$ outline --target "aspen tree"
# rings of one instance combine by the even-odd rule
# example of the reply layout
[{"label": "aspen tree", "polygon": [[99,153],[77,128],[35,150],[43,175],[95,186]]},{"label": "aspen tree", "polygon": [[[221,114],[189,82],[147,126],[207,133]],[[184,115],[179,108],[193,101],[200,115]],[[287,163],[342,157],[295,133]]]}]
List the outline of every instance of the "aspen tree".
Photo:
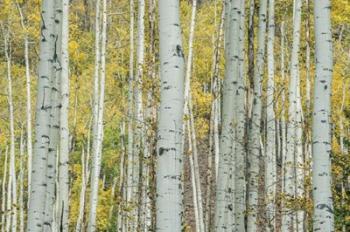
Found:
[{"label": "aspen tree", "polygon": [[59,149],[60,115],[60,108],[61,104],[59,99],[59,95],[61,79],[61,52],[62,29],[62,0],[55,0],[54,8],[55,12],[54,14],[55,16],[55,34],[56,36],[54,46],[53,74],[51,80],[51,106],[52,106],[50,114],[50,140],[48,153],[47,157],[46,180],[46,189],[45,210],[44,223],[43,230],[51,230],[56,222],[56,216],[53,211],[54,205],[56,198],[56,169],[56,165],[57,157]]},{"label": "aspen tree", "polygon": [[216,37],[214,41],[214,48],[212,69],[211,86],[212,101],[211,108],[210,131],[209,144],[210,142],[208,161],[208,166],[207,189],[206,198],[205,221],[205,225],[206,231],[210,231],[212,228],[212,202],[211,204],[212,197],[212,193],[213,185],[217,179],[219,156],[219,109],[220,105],[219,103],[220,95],[219,91],[220,87],[219,71],[220,47],[223,39],[224,17],[225,17],[224,2],[220,18],[220,22],[217,29]]},{"label": "aspen tree", "polygon": [[255,65],[254,58],[255,54],[254,53],[254,41],[255,35],[254,30],[255,20],[254,20],[256,12],[255,7],[256,7],[255,2],[255,0],[250,0],[249,7],[248,31],[248,49],[247,54],[248,62],[248,71],[247,69],[248,80],[247,82],[249,85],[247,89],[247,117],[250,121],[251,117],[251,113],[253,101],[254,75],[254,63]]},{"label": "aspen tree", "polygon": [[[5,154],[4,162],[3,166],[3,170],[2,187],[2,196],[1,210],[2,212],[6,212],[6,199],[8,198],[9,192],[6,192],[7,175],[8,173],[7,169],[8,165],[8,147],[6,147]],[[6,228],[6,214],[4,213],[2,213],[1,220],[1,231],[4,232],[5,232]]]},{"label": "aspen tree", "polygon": [[47,156],[50,140],[50,124],[49,120],[50,112],[52,107],[51,102],[51,90],[50,81],[53,73],[54,45],[56,36],[54,36],[54,1],[43,0],[41,14],[41,31],[40,50],[39,57],[40,57],[38,73],[39,73],[36,112],[36,130],[32,169],[31,190],[29,201],[27,230],[28,232],[40,230],[43,227],[45,211],[45,202],[46,184],[46,164]]},{"label": "aspen tree", "polygon": [[[285,178],[285,174],[284,176],[285,171],[286,149],[286,127],[285,110],[286,100],[285,102],[286,95],[285,91],[284,86],[282,86],[281,97],[281,117],[280,121],[281,139],[280,153],[281,159],[281,172],[282,176],[279,181],[281,182],[281,189],[284,190]],[[280,48],[281,52],[280,61],[280,67],[282,83],[285,84],[285,30],[285,21],[283,20],[280,27],[281,33],[281,41]],[[285,211],[286,211],[285,205],[282,201],[281,208],[279,212],[279,216],[280,218]]]},{"label": "aspen tree", "polygon": [[68,49],[69,35],[69,0],[62,0],[62,23],[61,50],[59,51],[61,54],[61,66],[60,101],[60,125],[59,144],[60,148],[59,153],[59,163],[58,172],[59,170],[58,180],[59,184],[58,185],[58,219],[57,219],[59,228],[61,228],[61,231],[67,232],[69,228],[69,166],[69,132],[68,123],[69,101],[69,53]]},{"label": "aspen tree", "polygon": [[252,232],[257,230],[258,197],[259,175],[259,162],[261,154],[261,148],[260,143],[261,135],[260,131],[261,125],[261,117],[262,105],[261,101],[262,89],[262,83],[264,71],[265,46],[267,10],[267,0],[260,0],[259,17],[258,42],[258,48],[256,58],[256,64],[254,72],[254,79],[253,83],[254,85],[253,92],[251,121],[249,125],[248,134],[248,183],[247,209],[248,213],[247,224],[247,231]]},{"label": "aspen tree", "polygon": [[24,36],[24,53],[25,65],[26,87],[26,115],[27,137],[27,179],[28,193],[30,196],[30,187],[32,159],[32,152],[33,154],[32,147],[32,120],[31,93],[31,79],[30,72],[29,51],[29,41],[28,36],[27,27],[24,22],[25,20],[22,10],[18,3],[16,3],[17,8],[20,14],[21,26],[24,31],[25,35]]},{"label": "aspen tree", "polygon": [[314,203],[313,226],[313,231],[334,231],[334,220],[333,201],[331,187],[331,126],[330,122],[331,108],[331,92],[333,69],[333,53],[332,42],[331,21],[330,17],[331,13],[331,2],[328,0],[319,0],[314,2],[315,37],[315,47],[316,69],[314,93],[313,126],[312,125],[313,175],[313,197]]},{"label": "aspen tree", "polygon": [[19,211],[19,230],[20,232],[24,232],[24,225],[25,221],[24,214],[24,206],[25,208],[24,199],[24,167],[23,163],[24,159],[24,149],[25,145],[24,140],[23,131],[21,128],[20,145],[20,155],[19,166],[20,170],[19,175],[19,205],[18,203]]},{"label": "aspen tree", "polygon": [[275,71],[274,57],[275,23],[275,4],[274,0],[269,0],[268,21],[268,32],[267,49],[268,81],[267,85],[266,118],[266,128],[267,132],[266,139],[265,172],[265,193],[267,226],[266,231],[274,231],[275,226],[276,206],[276,189],[277,185],[276,154],[276,132],[275,111],[274,107],[275,103],[274,97],[275,89],[274,77]]},{"label": "aspen tree", "polygon": [[[145,0],[138,0],[138,9],[137,32],[136,62],[137,67],[136,71],[135,82],[134,94],[135,102],[135,131],[134,150],[133,171],[133,179],[132,183],[133,187],[133,198],[135,205],[133,208],[133,219],[137,224],[138,229],[141,230],[144,224],[144,219],[143,215],[145,210],[143,203],[145,201],[142,197],[142,191],[147,191],[144,188],[144,180],[139,178],[141,177],[145,178],[146,177],[141,173],[141,169],[143,173],[143,168],[147,166],[147,164],[140,161],[144,161],[144,145],[145,128],[144,124],[143,105],[143,96],[142,89],[144,65],[145,29],[144,23],[145,11]],[[139,208],[135,206],[140,205]]]},{"label": "aspen tree", "polygon": [[[238,1],[233,2],[231,1],[225,1],[225,59],[227,63],[225,66],[225,77],[223,87],[223,94],[222,99],[223,103],[222,112],[222,130],[220,138],[220,150],[216,191],[216,205],[214,221],[214,231],[225,231],[227,227],[231,228],[232,225],[228,225],[228,218],[234,219],[233,211],[234,207],[232,199],[234,180],[233,176],[234,170],[233,156],[234,146],[233,137],[234,139],[234,129],[233,118],[234,106],[233,101],[235,87],[233,86],[235,75],[237,78],[238,72],[238,61],[232,57],[238,54],[237,47],[234,47],[234,41],[237,45],[238,38],[237,33],[238,32],[237,23],[239,18],[238,13],[239,4]],[[233,8],[235,8],[235,13],[231,12]],[[235,27],[233,27],[233,22],[235,22]],[[236,54],[232,54],[234,50]],[[236,35],[233,38],[232,35]]]},{"label": "aspen tree", "polygon": [[11,58],[12,58],[11,54],[10,33],[9,29],[5,32],[4,30],[4,45],[7,69],[7,95],[9,115],[10,140],[10,156],[9,167],[8,196],[8,201],[9,205],[9,209],[7,209],[11,211],[10,218],[11,216],[11,230],[16,232],[17,228],[17,192],[16,169],[15,145],[14,117],[13,95],[12,90],[12,74],[11,67],[12,69]]},{"label": "aspen tree", "polygon": [[[135,154],[133,149],[134,145],[134,138],[133,134],[134,122],[134,82],[134,24],[134,0],[130,0],[130,30],[129,34],[130,39],[129,44],[130,42],[129,61],[129,69],[128,92],[128,147],[127,176],[127,194],[126,192],[127,198],[127,207],[132,206],[133,198],[133,174],[134,156]],[[132,211],[127,218],[127,229],[132,230],[135,226],[135,222],[132,218]]]},{"label": "aspen tree", "polygon": [[183,130],[185,133],[187,125],[188,129],[189,143],[192,142],[188,145],[193,149],[189,149],[190,155],[189,159],[192,165],[190,165],[192,175],[194,185],[193,186],[193,193],[195,201],[195,210],[197,216],[196,231],[204,231],[203,204],[201,186],[200,176],[199,172],[198,159],[197,144],[195,131],[194,124],[194,119],[192,109],[191,86],[190,84],[191,80],[193,57],[193,50],[194,34],[196,22],[197,1],[195,0],[192,3],[191,19],[190,24],[189,45],[189,49],[186,67],[185,82],[185,89],[184,96],[185,94],[184,112],[186,121],[183,125]]},{"label": "aspen tree", "polygon": [[[299,62],[300,39],[301,19],[301,7],[302,3],[301,0],[295,0],[293,8],[293,40],[291,56],[289,90],[289,104],[288,113],[286,154],[284,176],[285,174],[285,182],[284,193],[287,201],[303,195],[303,161],[301,145],[301,113],[300,83]],[[289,207],[287,207],[283,213],[282,222],[282,230],[287,230],[298,229],[293,227],[299,224],[297,221],[299,217],[302,218],[302,213],[297,215],[294,210]]]},{"label": "aspen tree", "polygon": [[100,86],[98,102],[97,129],[97,135],[95,139],[96,146],[93,152],[93,160],[92,167],[91,184],[90,207],[89,219],[88,228],[88,232],[93,232],[97,230],[96,225],[96,219],[98,199],[99,179],[100,172],[101,166],[102,153],[103,131],[104,100],[105,91],[106,61],[107,25],[107,0],[103,0],[103,8],[102,13],[103,17],[102,22],[101,48],[101,60],[100,79],[99,88]]},{"label": "aspen tree", "polygon": [[100,0],[97,0],[95,5],[96,9],[95,14],[95,65],[94,69],[93,92],[93,114],[92,131],[93,135],[92,150],[91,176],[91,184],[90,205],[91,209],[90,210],[89,216],[88,231],[91,232],[96,230],[95,225],[96,227],[96,208],[97,202],[93,202],[93,198],[95,198],[94,201],[96,201],[96,196],[98,196],[98,193],[96,189],[98,186],[99,174],[98,166],[97,162],[99,162],[98,146],[98,124],[99,116],[98,118],[99,112],[99,88],[101,57],[101,51],[100,47],[101,43],[100,24]]},{"label": "aspen tree", "polygon": [[89,128],[88,132],[86,150],[86,158],[85,155],[85,149],[82,149],[82,154],[81,158],[82,166],[82,181],[80,194],[79,199],[79,211],[75,229],[76,232],[80,232],[84,226],[84,218],[86,199],[86,191],[90,174],[89,166],[90,154],[90,146],[91,128],[92,120],[90,120],[89,124]]},{"label": "aspen tree", "polygon": [[160,232],[177,231],[182,231],[182,215],[183,211],[182,190],[182,172],[183,168],[182,161],[182,139],[183,133],[182,129],[184,100],[184,57],[182,45],[179,11],[179,0],[170,0],[168,1],[159,1],[160,65],[161,84],[160,95],[160,102],[158,124],[157,161],[157,187],[156,210],[157,215],[156,224],[156,230]]},{"label": "aspen tree", "polygon": [[239,34],[238,43],[237,53],[238,61],[238,76],[236,77],[237,83],[235,91],[235,117],[234,121],[236,125],[235,126],[235,149],[234,154],[235,166],[235,179],[234,196],[235,208],[234,212],[235,216],[235,231],[245,231],[245,223],[246,201],[246,167],[245,130],[246,125],[245,104],[246,93],[245,74],[245,47],[244,43],[245,39],[245,0],[240,0],[240,4],[238,10],[238,36]]}]

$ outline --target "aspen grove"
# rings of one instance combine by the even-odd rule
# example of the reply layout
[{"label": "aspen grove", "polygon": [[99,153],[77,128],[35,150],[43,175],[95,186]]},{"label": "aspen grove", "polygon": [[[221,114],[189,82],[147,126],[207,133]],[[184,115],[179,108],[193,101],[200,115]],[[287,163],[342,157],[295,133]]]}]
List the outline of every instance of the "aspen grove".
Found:
[{"label": "aspen grove", "polygon": [[0,232],[153,232],[350,232],[350,0],[0,0],[0,77],[0,144]]}]

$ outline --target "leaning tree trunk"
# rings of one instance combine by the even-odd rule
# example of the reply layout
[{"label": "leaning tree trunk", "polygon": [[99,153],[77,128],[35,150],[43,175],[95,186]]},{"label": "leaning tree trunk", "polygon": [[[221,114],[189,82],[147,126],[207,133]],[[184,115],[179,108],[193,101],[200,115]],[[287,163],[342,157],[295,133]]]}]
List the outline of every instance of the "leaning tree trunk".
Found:
[{"label": "leaning tree trunk", "polygon": [[29,201],[27,230],[28,232],[41,230],[43,227],[45,211],[45,202],[46,184],[46,162],[50,139],[49,135],[50,127],[49,119],[52,106],[51,103],[51,86],[50,81],[53,73],[54,47],[56,36],[54,33],[54,1],[43,0],[42,5],[41,17],[42,19],[41,24],[40,59],[38,73],[39,73],[36,112],[36,131],[34,153],[33,158],[31,184],[31,191]]},{"label": "leaning tree trunk", "polygon": [[182,45],[179,10],[179,0],[169,0],[167,1],[159,1],[159,20],[160,42],[160,68],[161,80],[160,103],[158,123],[157,166],[157,187],[156,210],[157,213],[156,226],[158,232],[177,231],[182,231],[182,219],[183,209],[182,176],[183,169],[182,158],[182,139],[183,133],[182,129],[184,100],[184,57]]},{"label": "leaning tree trunk", "polygon": [[316,76],[315,78],[313,120],[313,125],[312,129],[313,133],[313,194],[314,204],[313,231],[334,231],[334,216],[332,195],[331,186],[331,104],[331,89],[333,70],[333,57],[332,38],[330,14],[331,14],[331,4],[329,0],[319,0],[314,2],[315,37]]},{"label": "leaning tree trunk", "polygon": [[103,132],[104,134],[103,127],[104,103],[105,90],[106,62],[107,24],[107,0],[103,0],[103,16],[102,25],[101,48],[101,58],[100,81],[99,85],[100,89],[99,93],[100,92],[98,100],[97,131],[97,136],[94,138],[96,146],[94,146],[92,167],[91,182],[90,207],[89,219],[88,228],[88,232],[93,232],[97,230],[96,225],[96,220],[98,200],[99,179],[101,166],[102,152]]},{"label": "leaning tree trunk", "polygon": [[261,127],[261,117],[262,105],[261,101],[262,91],[262,83],[264,71],[265,43],[266,28],[267,0],[260,0],[259,17],[258,46],[255,70],[254,69],[253,94],[253,100],[251,120],[248,131],[248,188],[247,197],[248,201],[247,206],[248,215],[247,222],[247,231],[250,232],[257,231],[258,197],[259,175],[259,158],[261,155],[261,148],[260,143],[261,135],[260,131]]},{"label": "leaning tree trunk", "polygon": [[275,103],[274,98],[275,89],[274,78],[275,72],[274,57],[275,23],[275,4],[274,0],[269,0],[269,7],[268,30],[267,53],[268,75],[267,91],[266,112],[267,113],[266,118],[266,146],[265,169],[265,191],[266,213],[266,223],[267,221],[266,230],[269,231],[274,231],[275,227],[276,205],[276,197],[277,177],[276,164],[277,166],[276,157],[276,135],[275,112],[274,107]]},{"label": "leaning tree trunk", "polygon": [[9,31],[7,31],[4,39],[5,45],[4,50],[5,48],[5,53],[7,68],[7,78],[8,86],[7,90],[8,98],[9,122],[10,134],[10,151],[9,174],[9,180],[8,185],[9,187],[8,198],[11,194],[10,208],[10,212],[8,212],[11,216],[11,230],[16,232],[17,228],[17,189],[15,155],[15,142],[14,119],[14,115],[13,98],[12,89],[11,56],[11,47],[9,44]]},{"label": "leaning tree trunk", "polygon": [[[185,80],[185,88],[184,97],[185,95],[184,112],[185,116],[184,117],[186,121],[183,125],[183,131],[186,132],[186,127],[188,127],[188,133],[190,146],[189,152],[191,153],[189,158],[192,164],[190,165],[193,180],[192,179],[193,187],[193,192],[194,198],[197,202],[194,202],[195,208],[196,221],[196,230],[200,232],[204,232],[203,206],[203,205],[200,176],[199,172],[198,159],[197,145],[195,129],[194,124],[194,119],[192,109],[191,86],[191,80],[193,57],[193,51],[194,35],[196,22],[197,0],[192,1],[192,9],[190,26],[189,43],[188,59],[187,60]],[[182,141],[185,141],[184,137]]]}]

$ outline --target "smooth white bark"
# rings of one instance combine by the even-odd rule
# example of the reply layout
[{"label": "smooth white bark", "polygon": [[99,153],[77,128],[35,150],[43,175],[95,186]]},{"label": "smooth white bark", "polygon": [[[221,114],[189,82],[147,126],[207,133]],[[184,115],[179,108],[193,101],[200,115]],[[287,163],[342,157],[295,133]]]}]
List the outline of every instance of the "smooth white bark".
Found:
[{"label": "smooth white bark", "polygon": [[32,145],[32,123],[31,90],[31,79],[30,72],[29,51],[29,42],[27,28],[24,22],[24,16],[21,8],[19,4],[17,2],[17,8],[19,12],[20,16],[21,24],[22,28],[25,32],[24,39],[24,53],[25,65],[26,87],[26,115],[27,137],[27,177],[28,195],[30,195],[30,185],[32,166],[32,152],[33,154]]},{"label": "smooth white bark", "polygon": [[274,81],[275,75],[274,52],[275,30],[275,0],[269,0],[268,21],[268,34],[267,49],[268,81],[267,85],[266,118],[266,128],[267,132],[266,137],[266,145],[265,168],[265,186],[266,218],[266,231],[274,231],[275,227],[276,207],[276,196],[277,178],[276,145],[276,132],[275,109],[274,110],[275,102],[274,96],[275,92],[275,85]]},{"label": "smooth white bark", "polygon": [[[6,212],[6,199],[7,199],[9,194],[6,190],[7,177],[8,173],[7,169],[8,165],[8,147],[6,147],[5,156],[3,167],[3,171],[2,186],[2,193],[1,198],[2,196],[1,210],[2,212]],[[6,223],[5,225],[6,219],[6,214],[4,213],[2,213],[1,218],[1,231],[4,232],[5,232],[6,228]]]},{"label": "smooth white bark", "polygon": [[61,54],[61,67],[62,69],[61,74],[60,99],[61,103],[60,114],[60,139],[59,143],[60,147],[59,158],[59,174],[58,176],[59,182],[58,189],[59,187],[58,202],[58,228],[61,228],[61,231],[67,232],[69,228],[69,180],[69,134],[68,119],[69,105],[69,53],[68,49],[69,35],[69,0],[62,0],[62,23]]},{"label": "smooth white bark", "polygon": [[331,18],[331,4],[329,0],[319,0],[314,2],[315,37],[315,45],[316,71],[314,93],[313,126],[312,128],[313,134],[312,140],[313,142],[313,192],[314,207],[313,226],[313,231],[334,231],[334,218],[333,201],[331,187],[331,122],[331,92],[333,69],[333,50],[332,45]]},{"label": "smooth white bark", "polygon": [[260,131],[261,125],[261,118],[262,104],[261,100],[262,92],[262,82],[265,68],[264,67],[266,31],[267,9],[267,0],[260,0],[259,17],[258,42],[258,47],[256,59],[256,64],[254,72],[254,86],[252,104],[252,116],[248,131],[248,195],[247,211],[248,216],[247,221],[247,232],[253,232],[257,230],[258,202],[259,170],[259,166],[260,156],[262,156],[260,142],[261,135]]},{"label": "smooth white bark", "polygon": [[[285,171],[284,169],[285,180],[284,193],[286,197],[286,201],[292,200],[296,197],[302,197],[303,193],[303,164],[301,122],[302,119],[301,112],[300,79],[299,62],[300,39],[301,21],[301,9],[302,1],[299,0],[294,1],[293,28],[293,42],[292,47],[290,68],[289,95],[288,121],[287,126],[287,136],[286,157],[284,165]],[[286,207],[282,217],[282,230],[293,230],[296,225],[300,230],[299,226],[304,224],[296,221],[303,221],[303,217],[302,212],[297,213],[290,207]]]},{"label": "smooth white bark", "polygon": [[183,130],[182,132],[184,98],[184,57],[182,45],[179,10],[179,0],[169,0],[167,1],[159,1],[159,22],[160,44],[160,70],[161,80],[160,103],[158,123],[157,164],[157,186],[156,209],[157,216],[156,223],[156,229],[158,232],[181,231],[182,227],[183,202],[182,191],[182,173],[183,169],[182,142]]},{"label": "smooth white bark", "polygon": [[9,39],[10,39],[10,32],[8,31],[4,34],[4,38],[5,46],[4,45],[7,68],[7,95],[9,115],[10,143],[10,148],[9,175],[8,190],[11,195],[10,205],[11,217],[11,230],[16,232],[17,228],[17,191],[16,168],[15,145],[14,117],[13,95],[12,90],[12,82],[11,47]]},{"label": "smooth white bark", "polygon": [[106,54],[107,32],[107,0],[103,0],[103,8],[102,13],[103,17],[102,24],[101,49],[101,58],[100,81],[100,90],[98,106],[97,137],[95,150],[93,152],[92,172],[91,179],[91,184],[90,207],[89,219],[88,228],[88,232],[93,232],[97,230],[96,225],[96,221],[98,200],[99,178],[101,166],[102,153],[103,131],[103,126],[104,104],[105,87],[106,67]]},{"label": "smooth white bark", "polygon": [[39,71],[36,113],[36,125],[35,142],[33,158],[31,184],[31,190],[29,202],[27,230],[28,232],[41,230],[44,222],[45,208],[45,203],[46,183],[46,164],[48,149],[50,141],[49,133],[50,127],[49,117],[52,106],[51,105],[51,91],[50,82],[53,72],[53,66],[54,44],[56,36],[52,36],[54,33],[54,1],[45,0],[42,2],[41,21],[40,51],[39,55],[40,59],[38,73]]}]

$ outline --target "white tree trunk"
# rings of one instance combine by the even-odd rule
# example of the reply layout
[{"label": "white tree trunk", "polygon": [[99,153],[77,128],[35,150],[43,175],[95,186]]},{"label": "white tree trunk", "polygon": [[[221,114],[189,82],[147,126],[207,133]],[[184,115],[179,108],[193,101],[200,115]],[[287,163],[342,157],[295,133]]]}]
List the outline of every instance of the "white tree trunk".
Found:
[{"label": "white tree trunk", "polygon": [[[145,183],[147,176],[145,176],[143,168],[147,166],[143,159],[146,158],[141,155],[147,156],[147,154],[143,154],[145,146],[144,141],[145,131],[143,111],[143,95],[142,91],[144,58],[145,26],[144,28],[145,6],[145,0],[138,0],[138,9],[137,32],[137,36],[136,59],[137,66],[134,91],[135,97],[135,132],[134,149],[133,172],[133,194],[134,206],[132,210],[132,216],[139,230],[144,230],[144,225],[145,203],[146,199],[141,196],[146,197],[145,191],[148,191],[145,187]],[[140,181],[140,176],[143,178]]]},{"label": "white tree trunk", "polygon": [[268,36],[267,47],[268,80],[267,86],[267,90],[266,113],[267,113],[266,120],[266,128],[267,132],[266,137],[266,145],[265,168],[265,186],[266,218],[266,231],[275,231],[276,204],[276,193],[277,181],[276,142],[276,132],[275,109],[274,110],[275,101],[274,97],[275,91],[275,86],[274,82],[275,74],[274,53],[275,27],[275,4],[274,0],[269,0]]},{"label": "white tree trunk", "polygon": [[50,140],[46,168],[46,192],[45,207],[44,224],[43,229],[44,231],[51,230],[56,222],[53,208],[56,198],[56,168],[56,164],[59,147],[60,119],[60,97],[59,95],[61,79],[61,55],[62,23],[62,0],[55,0],[55,35],[56,35],[54,47],[54,64],[53,73],[51,81],[51,101],[50,124],[50,133],[49,131]]},{"label": "white tree trunk", "polygon": [[333,64],[333,57],[332,38],[330,14],[331,14],[331,4],[329,0],[319,0],[314,2],[315,37],[315,42],[316,72],[314,94],[313,125],[312,129],[313,133],[313,196],[314,204],[313,231],[334,231],[334,216],[331,183],[331,126],[330,122],[331,118],[331,91]]},{"label": "white tree trunk", "polygon": [[246,114],[245,101],[246,97],[245,92],[246,92],[245,77],[245,33],[245,1],[241,0],[238,10],[239,10],[238,33],[239,36],[238,41],[238,51],[237,55],[238,59],[238,68],[239,72],[237,78],[237,84],[235,92],[235,131],[235,149],[234,153],[235,161],[235,186],[234,190],[235,196],[234,200],[235,204],[234,206],[235,222],[235,230],[245,232],[246,199],[246,149],[245,144],[246,136],[245,138],[246,124]]},{"label": "white tree trunk", "polygon": [[[296,197],[303,194],[302,192],[303,184],[303,159],[301,137],[302,133],[300,133],[301,127],[301,109],[300,86],[299,61],[300,40],[301,18],[301,9],[302,1],[299,0],[294,1],[293,20],[293,39],[290,68],[291,72],[291,75],[289,83],[289,104],[288,113],[289,119],[287,125],[287,145],[284,174],[285,176],[285,181],[284,194],[288,197],[284,200],[289,201]],[[286,207],[282,217],[282,230],[293,230],[299,223],[297,222],[299,217],[303,217],[298,212],[298,216],[292,208]]]},{"label": "white tree trunk", "polygon": [[8,197],[10,193],[6,191],[7,176],[8,172],[7,170],[8,164],[8,147],[6,147],[4,164],[3,166],[3,170],[2,189],[2,195],[1,212],[3,212],[1,218],[1,231],[4,232],[5,232],[6,228],[6,213],[5,213],[7,208],[6,207],[6,200]]},{"label": "white tree trunk", "polygon": [[262,105],[261,101],[262,89],[262,83],[264,71],[265,43],[267,11],[267,0],[260,0],[259,17],[258,45],[256,64],[254,72],[254,84],[252,112],[251,120],[248,131],[248,194],[247,198],[248,198],[247,208],[248,212],[247,225],[247,231],[250,232],[257,231],[258,198],[259,174],[259,162],[261,154],[260,138],[261,118]]},{"label": "white tree trunk", "polygon": [[220,47],[222,42],[223,34],[224,20],[225,12],[223,7],[220,19],[220,23],[217,29],[216,37],[214,40],[214,44],[213,63],[211,83],[211,89],[212,99],[211,110],[209,144],[210,142],[210,149],[208,157],[208,168],[206,201],[205,218],[205,229],[209,232],[212,228],[212,189],[213,185],[217,180],[219,156],[219,111],[220,103],[219,105],[220,93],[219,91],[220,87],[219,69],[220,51]]},{"label": "white tree trunk", "polygon": [[49,134],[50,128],[50,121],[49,123],[51,104],[51,92],[50,81],[53,73],[54,47],[56,36],[52,36],[54,33],[54,1],[44,0],[42,3],[41,20],[41,30],[40,53],[39,55],[40,59],[38,73],[39,71],[36,113],[36,134],[32,168],[31,187],[30,186],[31,191],[29,201],[27,231],[29,232],[41,230],[43,227],[45,211],[45,202],[46,184],[46,162],[50,140]]},{"label": "white tree trunk", "polygon": [[189,151],[192,153],[190,159],[193,163],[191,172],[193,172],[194,181],[192,182],[194,183],[193,190],[194,190],[193,194],[196,194],[195,198],[197,202],[196,203],[197,208],[195,210],[198,216],[196,226],[196,230],[200,232],[204,232],[203,204],[201,186],[200,176],[198,162],[198,157],[196,139],[194,123],[194,119],[192,109],[191,89],[190,84],[192,71],[193,55],[193,47],[194,37],[196,18],[197,0],[192,1],[192,8],[190,25],[189,42],[189,49],[186,67],[185,82],[185,90],[184,94],[185,96],[184,111],[185,117],[188,121],[183,124],[183,131],[186,132],[186,124],[189,131],[189,143],[191,142],[192,149]]},{"label": "white tree trunk", "polygon": [[[133,171],[134,153],[133,148],[134,138],[133,134],[134,122],[134,80],[134,0],[130,0],[130,50],[129,66],[128,101],[128,146],[127,175],[127,194],[126,192],[127,207],[132,207],[133,203]],[[126,220],[127,230],[133,230],[135,227],[135,222],[132,218],[132,212],[128,212],[128,217],[127,215]]]},{"label": "white tree trunk", "polygon": [[25,32],[24,39],[24,52],[26,80],[26,113],[27,119],[26,117],[27,133],[27,177],[28,195],[29,197],[31,191],[30,190],[30,185],[32,166],[32,120],[31,103],[31,79],[30,72],[29,51],[29,45],[27,28],[24,22],[24,18],[22,10],[19,4],[17,2],[17,8],[19,12],[20,16],[21,24],[22,28]]},{"label": "white tree trunk", "polygon": [[11,213],[11,230],[16,232],[17,228],[17,187],[16,174],[15,143],[14,119],[13,95],[12,94],[12,89],[11,56],[11,46],[9,43],[10,35],[8,30],[4,36],[5,47],[4,45],[7,68],[7,80],[8,84],[7,91],[8,104],[9,116],[10,140],[10,151],[9,174],[9,180],[8,184],[9,188],[8,190],[11,195],[10,207]]},{"label": "white tree trunk", "polygon": [[19,185],[20,183],[19,192],[19,205],[18,203],[19,211],[19,230],[20,232],[24,232],[25,227],[24,225],[25,221],[24,214],[24,206],[25,208],[24,199],[24,167],[23,163],[24,159],[24,145],[25,147],[24,141],[23,130],[21,130],[20,145],[20,161],[19,166],[20,170],[19,177]]},{"label": "white tree trunk", "polygon": [[106,53],[107,31],[107,0],[103,0],[103,15],[102,26],[101,49],[101,55],[100,86],[100,90],[98,106],[98,121],[97,129],[96,146],[93,152],[93,160],[92,167],[91,184],[90,207],[88,230],[88,232],[93,232],[97,230],[96,225],[96,217],[98,200],[99,178],[101,166],[102,153],[103,131],[103,126],[104,104],[105,87],[106,65]]},{"label": "white tree trunk", "polygon": [[69,0],[62,0],[62,27],[61,56],[61,64],[62,68],[61,75],[60,98],[61,102],[60,115],[60,136],[59,169],[59,178],[58,213],[58,228],[61,228],[61,231],[66,232],[68,231],[69,223],[69,166],[68,168],[69,160],[69,130],[68,123],[69,101],[69,53],[68,49],[69,35]]},{"label": "white tree trunk", "polygon": [[157,216],[156,223],[157,232],[182,231],[183,198],[182,195],[182,173],[183,169],[182,140],[183,133],[182,129],[184,100],[184,57],[182,45],[179,11],[179,0],[170,0],[168,1],[159,1],[159,20],[160,42],[160,62],[161,84],[159,116],[158,120],[157,167],[157,186],[156,209]]}]

